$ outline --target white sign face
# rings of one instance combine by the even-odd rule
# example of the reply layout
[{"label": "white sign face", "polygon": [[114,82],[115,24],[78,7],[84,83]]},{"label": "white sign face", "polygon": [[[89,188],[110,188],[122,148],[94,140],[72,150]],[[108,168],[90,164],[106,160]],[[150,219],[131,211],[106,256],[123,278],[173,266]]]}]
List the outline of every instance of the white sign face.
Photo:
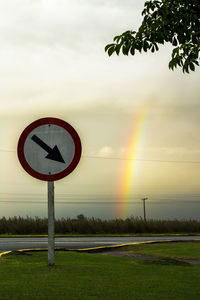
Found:
[{"label": "white sign face", "polygon": [[75,145],[73,140],[70,134],[63,128],[59,126],[52,124],[46,124],[36,128],[28,135],[24,145],[24,154],[27,162],[33,170],[43,174],[50,175],[56,174],[61,172],[66,169],[66,167],[70,165],[73,159],[75,152]]},{"label": "white sign face", "polygon": [[18,157],[24,169],[32,176],[38,179],[49,181],[58,180],[68,175],[74,170],[80,159],[81,153],[81,142],[77,133],[73,127],[65,121],[55,118],[44,118],[35,121],[25,128],[19,139],[18,146]]}]

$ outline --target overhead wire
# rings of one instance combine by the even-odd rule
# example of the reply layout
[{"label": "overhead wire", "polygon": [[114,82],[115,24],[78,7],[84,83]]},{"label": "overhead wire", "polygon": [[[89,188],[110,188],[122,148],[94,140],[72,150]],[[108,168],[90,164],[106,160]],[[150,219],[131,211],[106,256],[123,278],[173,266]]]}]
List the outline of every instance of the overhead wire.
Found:
[{"label": "overhead wire", "polygon": [[[186,160],[173,160],[155,159],[149,159],[133,158],[115,157],[100,156],[96,156],[82,155],[82,158],[91,159],[96,159],[113,160],[126,160],[135,161],[148,162],[152,162],[169,163],[178,163],[195,164],[200,164],[200,161]],[[12,150],[0,149],[0,152],[14,152],[16,151]]]},{"label": "overhead wire", "polygon": [[169,160],[153,159],[147,159],[133,158],[129,158],[113,157],[96,156],[82,156],[85,158],[97,159],[116,160],[136,161],[149,162],[159,162],[164,163],[162,162],[167,163],[187,163],[196,164],[200,164],[200,161],[193,161],[187,160],[189,161],[183,160]]},{"label": "overhead wire", "polygon": [[[103,199],[116,199],[117,196],[114,194],[78,194],[56,193],[56,197],[58,198],[73,199],[94,199],[98,200]],[[194,198],[199,197],[200,199],[200,193],[150,193],[146,193],[152,198],[169,198],[178,199],[184,197],[189,197]],[[46,196],[45,192],[44,194],[40,193],[41,194],[35,193],[18,193],[4,192],[0,192],[0,197],[10,197],[8,196],[17,197],[24,197],[24,198],[28,197],[32,197],[36,198],[40,197],[41,198],[46,197]],[[133,194],[128,196],[127,199],[136,199],[140,198],[142,195],[141,193],[139,194]]]},{"label": "overhead wire", "polygon": [[[139,195],[135,196],[130,195],[128,199],[130,200],[125,202],[119,201],[115,201],[116,197],[115,195],[85,195],[79,194],[81,195],[71,194],[59,194],[55,196],[60,198],[64,197],[66,199],[70,200],[77,199],[74,201],[56,201],[56,204],[70,204],[77,205],[75,204],[81,205],[86,204],[99,205],[128,204],[130,205],[140,203],[138,202]],[[28,194],[23,193],[19,194],[5,193],[0,193],[0,197],[4,196],[4,200],[0,200],[0,203],[10,203],[43,204],[47,203],[43,201],[34,201],[35,197],[43,197],[43,194]],[[199,197],[200,199],[200,194],[169,194],[165,193],[161,194],[155,194],[157,195],[152,194],[153,199],[165,197],[160,201],[149,201],[150,204],[164,204],[186,203],[200,203],[200,200],[181,200],[180,197]],[[81,157],[88,159],[94,159],[117,160],[125,160],[147,162],[173,163],[192,164],[200,164],[200,161],[184,160],[173,160],[151,159],[129,158],[117,157],[95,156],[90,156],[84,155]],[[25,199],[29,198],[29,200],[10,200],[5,200],[5,198],[10,199],[8,196],[12,195],[17,198],[19,197]],[[77,201],[78,200],[83,200],[94,198],[97,200],[101,199],[103,200],[108,199],[114,201],[81,201]],[[16,152],[12,150],[0,149],[0,152]],[[135,199],[137,201],[130,201]],[[167,198],[171,196],[171,199]]]}]

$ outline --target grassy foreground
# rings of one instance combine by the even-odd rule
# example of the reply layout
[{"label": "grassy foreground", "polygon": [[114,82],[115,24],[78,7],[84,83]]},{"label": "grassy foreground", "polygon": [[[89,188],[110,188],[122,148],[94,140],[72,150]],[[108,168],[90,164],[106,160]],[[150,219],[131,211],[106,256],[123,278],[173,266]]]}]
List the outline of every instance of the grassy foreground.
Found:
[{"label": "grassy foreground", "polygon": [[[27,299],[29,300],[46,299],[50,300],[57,299],[79,299],[83,300],[90,299],[115,299],[124,300],[131,299],[143,300],[160,299],[164,300],[171,299],[194,299],[200,299],[200,266],[180,265],[166,265],[150,263],[145,263],[145,261],[131,258],[106,256],[96,254],[65,252],[56,252],[56,267],[47,267],[47,253],[41,253],[35,252],[30,255],[7,255],[0,258],[0,299],[19,300]],[[187,256],[185,248],[191,246],[192,257],[199,257],[200,248],[200,244],[180,243],[182,244],[167,244],[139,245],[140,249],[130,249],[140,252],[150,250],[151,254],[158,252],[166,256]],[[173,249],[174,253],[168,254]]]}]

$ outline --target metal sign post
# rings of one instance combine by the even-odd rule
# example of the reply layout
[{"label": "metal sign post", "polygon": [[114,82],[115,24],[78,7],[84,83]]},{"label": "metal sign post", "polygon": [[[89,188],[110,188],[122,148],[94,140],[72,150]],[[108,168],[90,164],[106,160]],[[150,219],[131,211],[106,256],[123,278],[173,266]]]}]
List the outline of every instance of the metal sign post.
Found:
[{"label": "metal sign post", "polygon": [[48,181],[48,265],[53,266],[55,261],[54,254],[55,245],[54,230],[54,181],[61,179],[70,174],[76,167],[79,162],[81,155],[81,142],[79,136],[73,127],[65,121],[55,118],[43,118],[33,122],[25,128],[20,137],[18,143],[18,157],[21,164],[25,171],[29,173],[32,176],[40,180]]},{"label": "metal sign post", "polygon": [[54,227],[54,221],[55,217],[54,208],[54,181],[50,181],[47,183],[48,189],[48,264],[49,266],[53,266],[55,262],[55,255],[54,251],[55,247],[55,243],[54,232],[55,232]]}]

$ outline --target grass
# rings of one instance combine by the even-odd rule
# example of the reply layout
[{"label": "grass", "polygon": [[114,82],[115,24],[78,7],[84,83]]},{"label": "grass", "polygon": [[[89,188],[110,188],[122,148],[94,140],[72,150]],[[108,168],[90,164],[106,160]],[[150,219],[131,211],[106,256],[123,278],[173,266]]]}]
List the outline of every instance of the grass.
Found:
[{"label": "grass", "polygon": [[[134,299],[141,300],[161,299],[164,300],[172,299],[177,300],[200,299],[200,289],[199,285],[200,277],[200,266],[178,265],[171,263],[167,264],[157,264],[153,262],[146,263],[142,260],[135,259],[124,257],[105,256],[98,254],[79,253],[69,252],[56,252],[56,267],[47,267],[47,253],[41,252],[34,252],[29,255],[16,254],[3,256],[0,260],[0,300],[17,300],[62,299],[73,300],[77,299],[86,300],[105,299],[130,300]],[[178,256],[187,255],[189,250],[195,257],[200,251],[200,244],[186,243],[179,244],[158,244],[134,246],[128,248],[137,251],[147,251],[148,247],[152,253],[161,253],[170,259],[171,255]],[[190,244],[191,248],[187,250],[185,247],[189,247]],[[173,246],[179,246],[173,250]],[[172,246],[171,250],[167,247]]]},{"label": "grass", "polygon": [[183,258],[200,259],[200,243],[198,242],[194,243],[188,242],[175,242],[171,243],[160,243],[162,244],[157,243],[140,245],[129,246],[122,249],[132,251],[135,253],[150,255],[154,255],[162,257],[179,258]]}]

